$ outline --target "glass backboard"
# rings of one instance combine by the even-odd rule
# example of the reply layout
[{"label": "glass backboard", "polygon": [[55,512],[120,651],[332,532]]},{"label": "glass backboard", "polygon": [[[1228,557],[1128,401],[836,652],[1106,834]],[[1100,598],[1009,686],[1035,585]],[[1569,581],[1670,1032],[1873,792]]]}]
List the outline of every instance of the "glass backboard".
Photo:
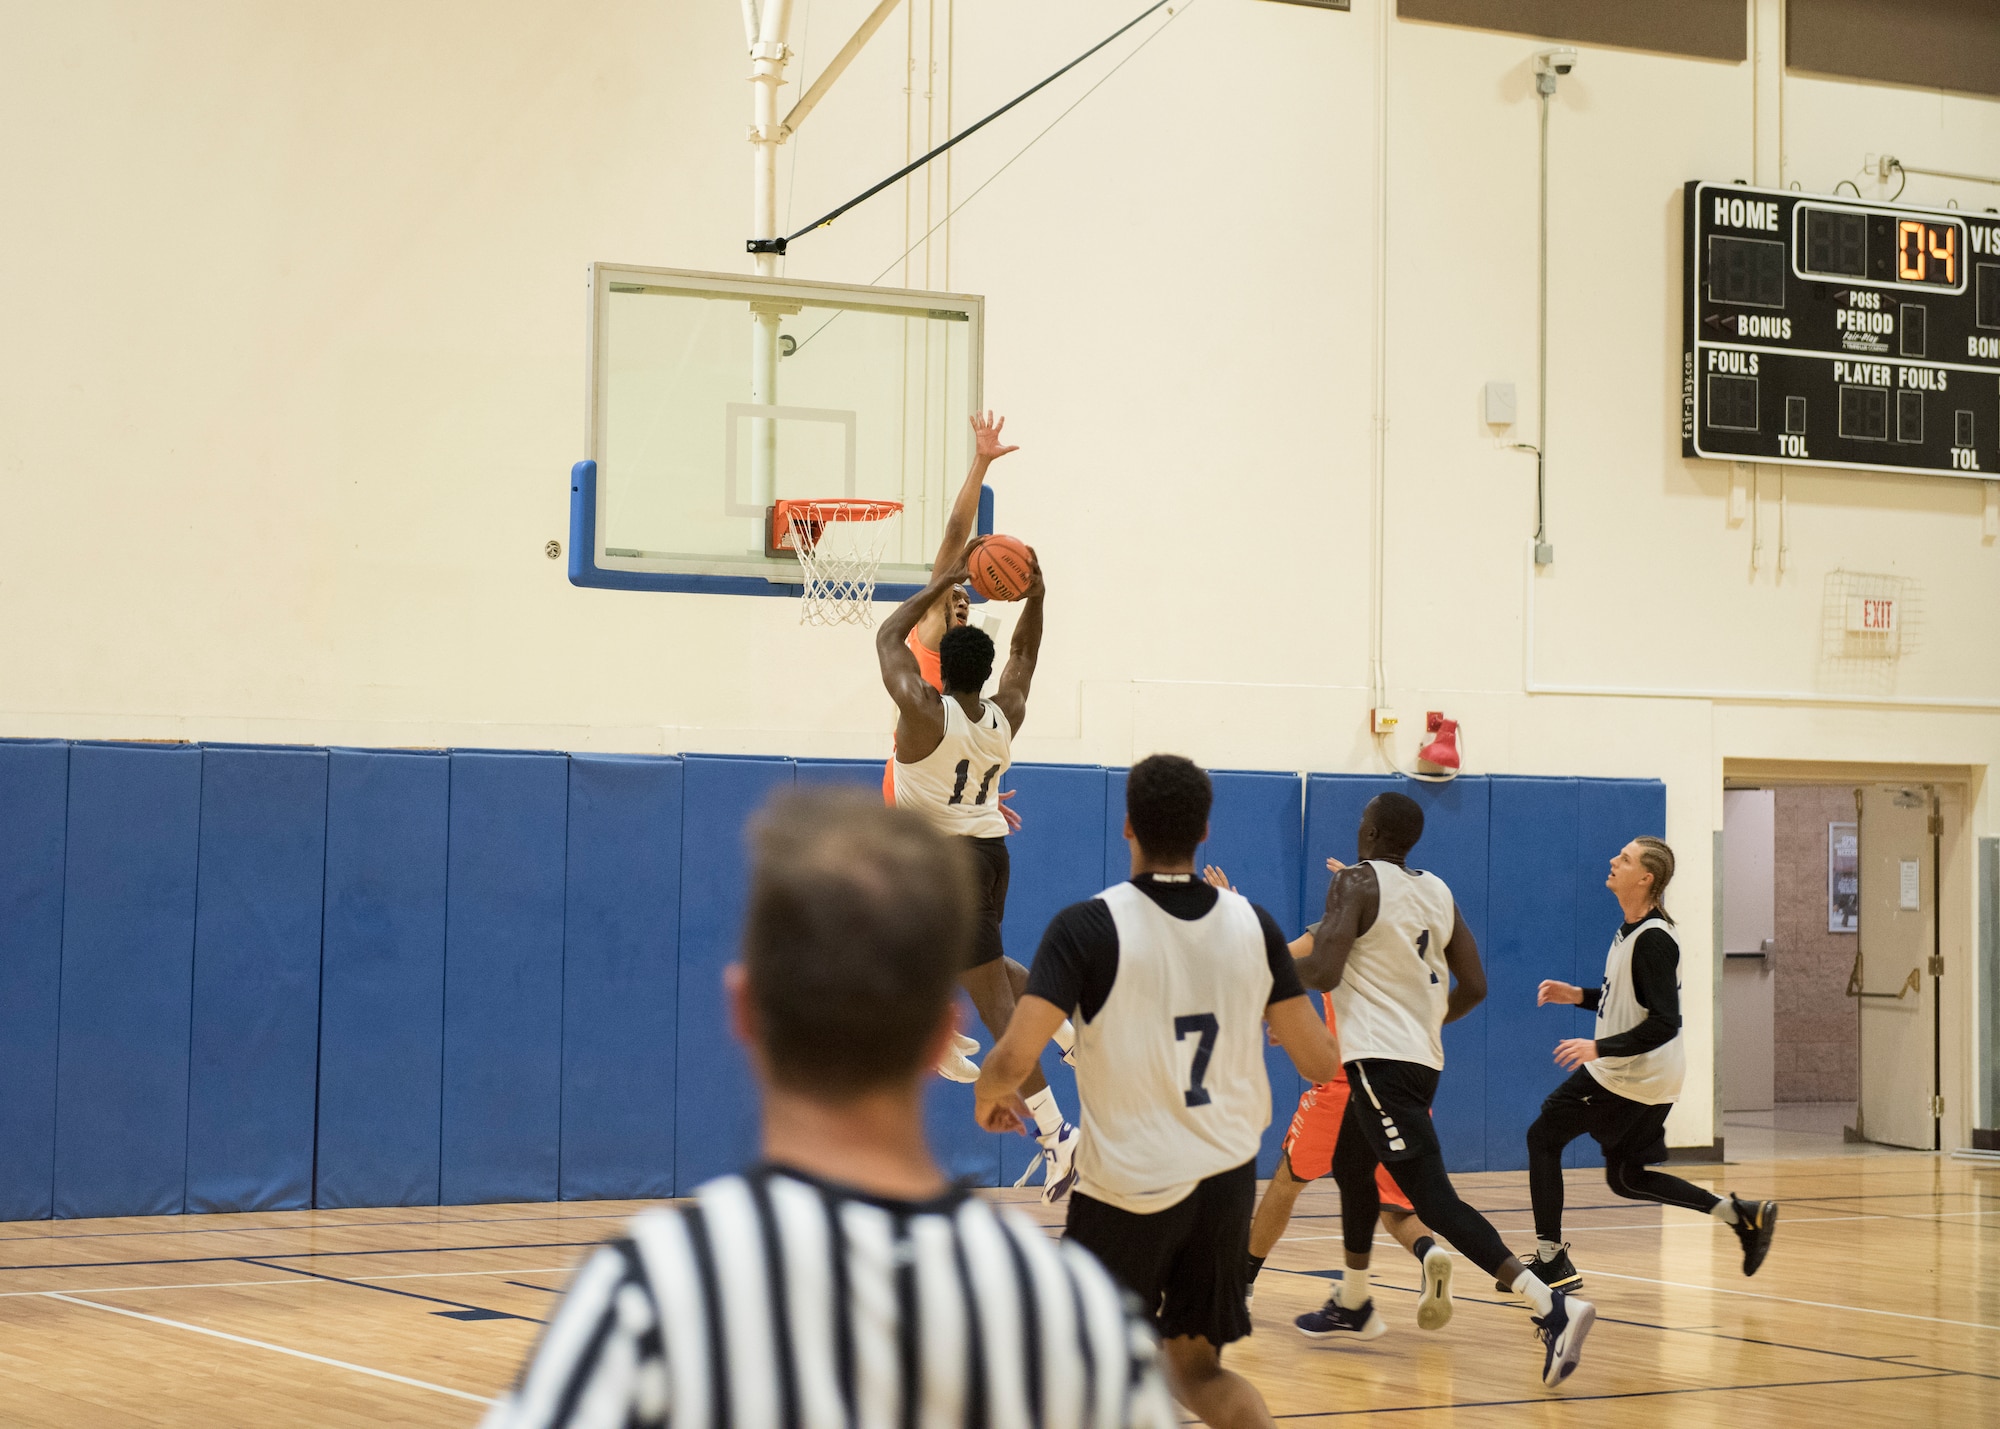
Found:
[{"label": "glass backboard", "polygon": [[778,498],[839,497],[897,500],[904,503],[880,574],[884,584],[923,582],[972,451],[968,419],[981,400],[982,304],[978,297],[596,263],[591,270],[588,457],[595,462],[594,564],[602,575],[749,576],[794,586],[801,575],[793,554],[769,550],[769,509]]}]

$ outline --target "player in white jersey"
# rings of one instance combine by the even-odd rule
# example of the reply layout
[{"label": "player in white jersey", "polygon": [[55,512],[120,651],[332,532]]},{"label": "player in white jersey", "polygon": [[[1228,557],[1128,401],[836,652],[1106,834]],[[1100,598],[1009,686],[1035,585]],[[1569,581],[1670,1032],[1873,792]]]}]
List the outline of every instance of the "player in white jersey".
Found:
[{"label": "player in white jersey", "polygon": [[1300,985],[1283,935],[1270,915],[1233,892],[1195,877],[1194,852],[1206,835],[1213,790],[1206,774],[1185,758],[1155,754],[1128,772],[1126,828],[1133,878],[1058,913],[1045,934],[1013,1022],[986,1062],[977,1086],[979,1122],[995,1132],[1025,1126],[1014,1092],[1066,1015],[1075,1019],[1077,1076],[1084,1132],[1065,1238],[1093,1252],[1135,1296],[1159,1328],[1174,1394],[1211,1425],[1269,1426],[1270,1412],[1252,1384],[1221,1367],[1221,1347],[1248,1334],[1246,1249],[1255,1193],[1255,1159],[1272,1110],[1263,1054],[1266,1021],[1304,1075],[1317,1082],[1332,1079],[1339,1067],[1337,1047]]},{"label": "player in white jersey", "polygon": [[1315,1333],[1366,1340],[1382,1333],[1369,1291],[1369,1260],[1379,1211],[1376,1166],[1387,1162],[1415,1212],[1436,1232],[1533,1307],[1543,1350],[1542,1382],[1554,1388],[1574,1372],[1596,1313],[1590,1304],[1547,1285],[1510,1254],[1489,1221],[1459,1198],[1448,1177],[1430,1111],[1444,1063],[1441,1026],[1470,1012],[1485,997],[1486,983],[1475,940],[1444,881],[1406,864],[1423,831],[1423,810],[1408,796],[1385,792],[1365,807],[1356,838],[1361,861],[1334,876],[1313,951],[1298,964],[1304,985],[1331,994],[1352,1093],[1331,1169],[1341,1192],[1346,1271],[1339,1288],[1315,1319]]},{"label": "player in white jersey", "polygon": [[[941,557],[926,588],[897,607],[878,629],[876,645],[882,679],[898,710],[894,772],[895,806],[915,812],[941,833],[962,838],[973,859],[979,897],[972,959],[961,980],[986,1026],[998,1039],[1015,1011],[1016,993],[1007,972],[1001,931],[1009,882],[1008,827],[999,802],[999,781],[1011,763],[1011,739],[1023,724],[1043,630],[1044,579],[1031,550],[1033,576],[1013,632],[1008,660],[990,700],[981,694],[992,673],[995,651],[991,637],[976,627],[961,624],[946,631],[939,645],[940,689],[927,683],[907,642],[912,630],[936,602],[966,577],[966,552],[950,560]],[[1067,1194],[1073,1182],[1078,1132],[1064,1117],[1039,1068],[1033,1068],[1025,1089],[1042,1151],[1044,1201],[1053,1203]]]},{"label": "player in white jersey", "polygon": [[1573,1288],[1582,1282],[1561,1239],[1564,1190],[1561,1157],[1567,1144],[1589,1132],[1604,1150],[1606,1183],[1619,1196],[1690,1209],[1729,1224],[1742,1244],[1744,1275],[1754,1275],[1769,1251],[1778,1213],[1777,1202],[1718,1197],[1698,1185],[1649,1169],[1668,1158],[1663,1127],[1682,1086],[1685,1067],[1679,1007],[1679,950],[1674,926],[1662,903],[1675,866],[1671,848],[1658,838],[1641,837],[1629,843],[1611,860],[1606,886],[1618,900],[1625,920],[1610,945],[1602,987],[1588,989],[1547,979],[1539,986],[1537,1004],[1577,1005],[1598,1014],[1594,1038],[1564,1039],[1555,1049],[1555,1061],[1573,1074],[1547,1098],[1527,1137],[1537,1248],[1529,1268],[1552,1287]]}]

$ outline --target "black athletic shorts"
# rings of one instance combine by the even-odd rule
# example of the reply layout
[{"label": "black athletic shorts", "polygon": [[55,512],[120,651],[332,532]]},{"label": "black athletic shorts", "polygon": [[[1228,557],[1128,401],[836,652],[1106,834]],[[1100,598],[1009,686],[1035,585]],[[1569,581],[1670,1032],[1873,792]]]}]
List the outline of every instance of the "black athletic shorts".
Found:
[{"label": "black athletic shorts", "polygon": [[1378,1162],[1387,1163],[1410,1160],[1429,1153],[1442,1154],[1430,1112],[1440,1075],[1436,1069],[1410,1062],[1366,1059],[1345,1063],[1350,1091],[1342,1135],[1355,1130],[1366,1141]]},{"label": "black athletic shorts", "polygon": [[1250,1335],[1251,1325],[1246,1303],[1248,1238],[1256,1197],[1255,1161],[1202,1180],[1183,1201],[1153,1215],[1128,1212],[1074,1190],[1070,1195],[1065,1236],[1093,1253],[1118,1282],[1134,1293],[1162,1339],[1196,1335],[1219,1347]]},{"label": "black athletic shorts", "polygon": [[976,899],[975,927],[969,967],[978,967],[1001,959],[1004,955],[1001,928],[1004,917],[1010,877],[1010,857],[1005,837],[968,837],[967,841],[973,853]]},{"label": "black athletic shorts", "polygon": [[1608,1163],[1651,1165],[1669,1160],[1664,1128],[1672,1103],[1645,1104],[1609,1091],[1582,1065],[1545,1099],[1536,1125],[1546,1134],[1557,1135],[1564,1144],[1587,1132],[1599,1143]]}]

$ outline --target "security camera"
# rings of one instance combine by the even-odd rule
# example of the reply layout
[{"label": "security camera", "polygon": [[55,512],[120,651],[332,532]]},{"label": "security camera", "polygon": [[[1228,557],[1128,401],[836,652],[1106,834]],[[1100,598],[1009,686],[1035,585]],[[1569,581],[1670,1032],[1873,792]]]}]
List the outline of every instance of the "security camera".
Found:
[{"label": "security camera", "polygon": [[1558,77],[1569,75],[1577,64],[1578,54],[1575,49],[1568,47],[1553,47],[1536,52],[1533,58],[1538,92],[1547,95],[1554,94]]},{"label": "security camera", "polygon": [[1555,47],[1536,52],[1534,58],[1536,74],[1553,74],[1557,76],[1567,76],[1577,64],[1578,52],[1572,47]]}]

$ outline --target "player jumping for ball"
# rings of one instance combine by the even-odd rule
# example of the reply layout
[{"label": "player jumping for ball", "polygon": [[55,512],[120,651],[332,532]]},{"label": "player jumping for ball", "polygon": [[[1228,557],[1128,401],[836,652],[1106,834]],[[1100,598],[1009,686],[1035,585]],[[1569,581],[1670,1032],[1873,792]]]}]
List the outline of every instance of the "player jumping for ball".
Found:
[{"label": "player jumping for ball", "polygon": [[[1030,550],[1031,575],[996,692],[990,700],[981,694],[992,672],[996,649],[990,635],[963,623],[945,631],[939,646],[940,688],[927,683],[907,640],[923,616],[965,578],[967,551],[946,546],[926,588],[897,607],[877,632],[876,647],[883,683],[898,709],[893,777],[896,805],[922,815],[940,832],[965,839],[974,863],[978,903],[972,962],[960,980],[988,1029],[998,1039],[1013,1016],[1018,994],[1007,970],[1001,932],[1009,881],[1008,826],[999,804],[999,780],[1011,763],[1011,740],[1023,723],[1042,636],[1045,587],[1040,567]],[[1045,1160],[1043,1199],[1051,1204],[1065,1196],[1073,1184],[1078,1130],[1066,1121],[1039,1068],[1033,1068],[1022,1088]]]},{"label": "player jumping for ball", "polygon": [[[1020,448],[1002,443],[1005,418],[988,411],[970,417],[976,445],[973,461],[947,518],[932,569],[957,557],[973,534],[987,471],[995,460]],[[926,609],[905,641],[926,684],[943,693],[938,652],[947,631],[968,624],[972,602],[966,584],[956,582]],[[970,1058],[980,1049],[976,1039],[956,1033],[950,1051],[937,1070],[946,1079],[969,1084],[977,1079],[978,1067]],[[1001,960],[1016,1000],[1026,988],[1028,969],[1009,957]],[[895,805],[895,758],[885,761],[883,791],[885,804]],[[1066,1061],[1073,1057],[1075,1030],[1066,1022],[1055,1038]],[[1020,817],[1007,805],[1014,791],[1004,791],[997,796],[1010,833],[1020,827]]]}]

